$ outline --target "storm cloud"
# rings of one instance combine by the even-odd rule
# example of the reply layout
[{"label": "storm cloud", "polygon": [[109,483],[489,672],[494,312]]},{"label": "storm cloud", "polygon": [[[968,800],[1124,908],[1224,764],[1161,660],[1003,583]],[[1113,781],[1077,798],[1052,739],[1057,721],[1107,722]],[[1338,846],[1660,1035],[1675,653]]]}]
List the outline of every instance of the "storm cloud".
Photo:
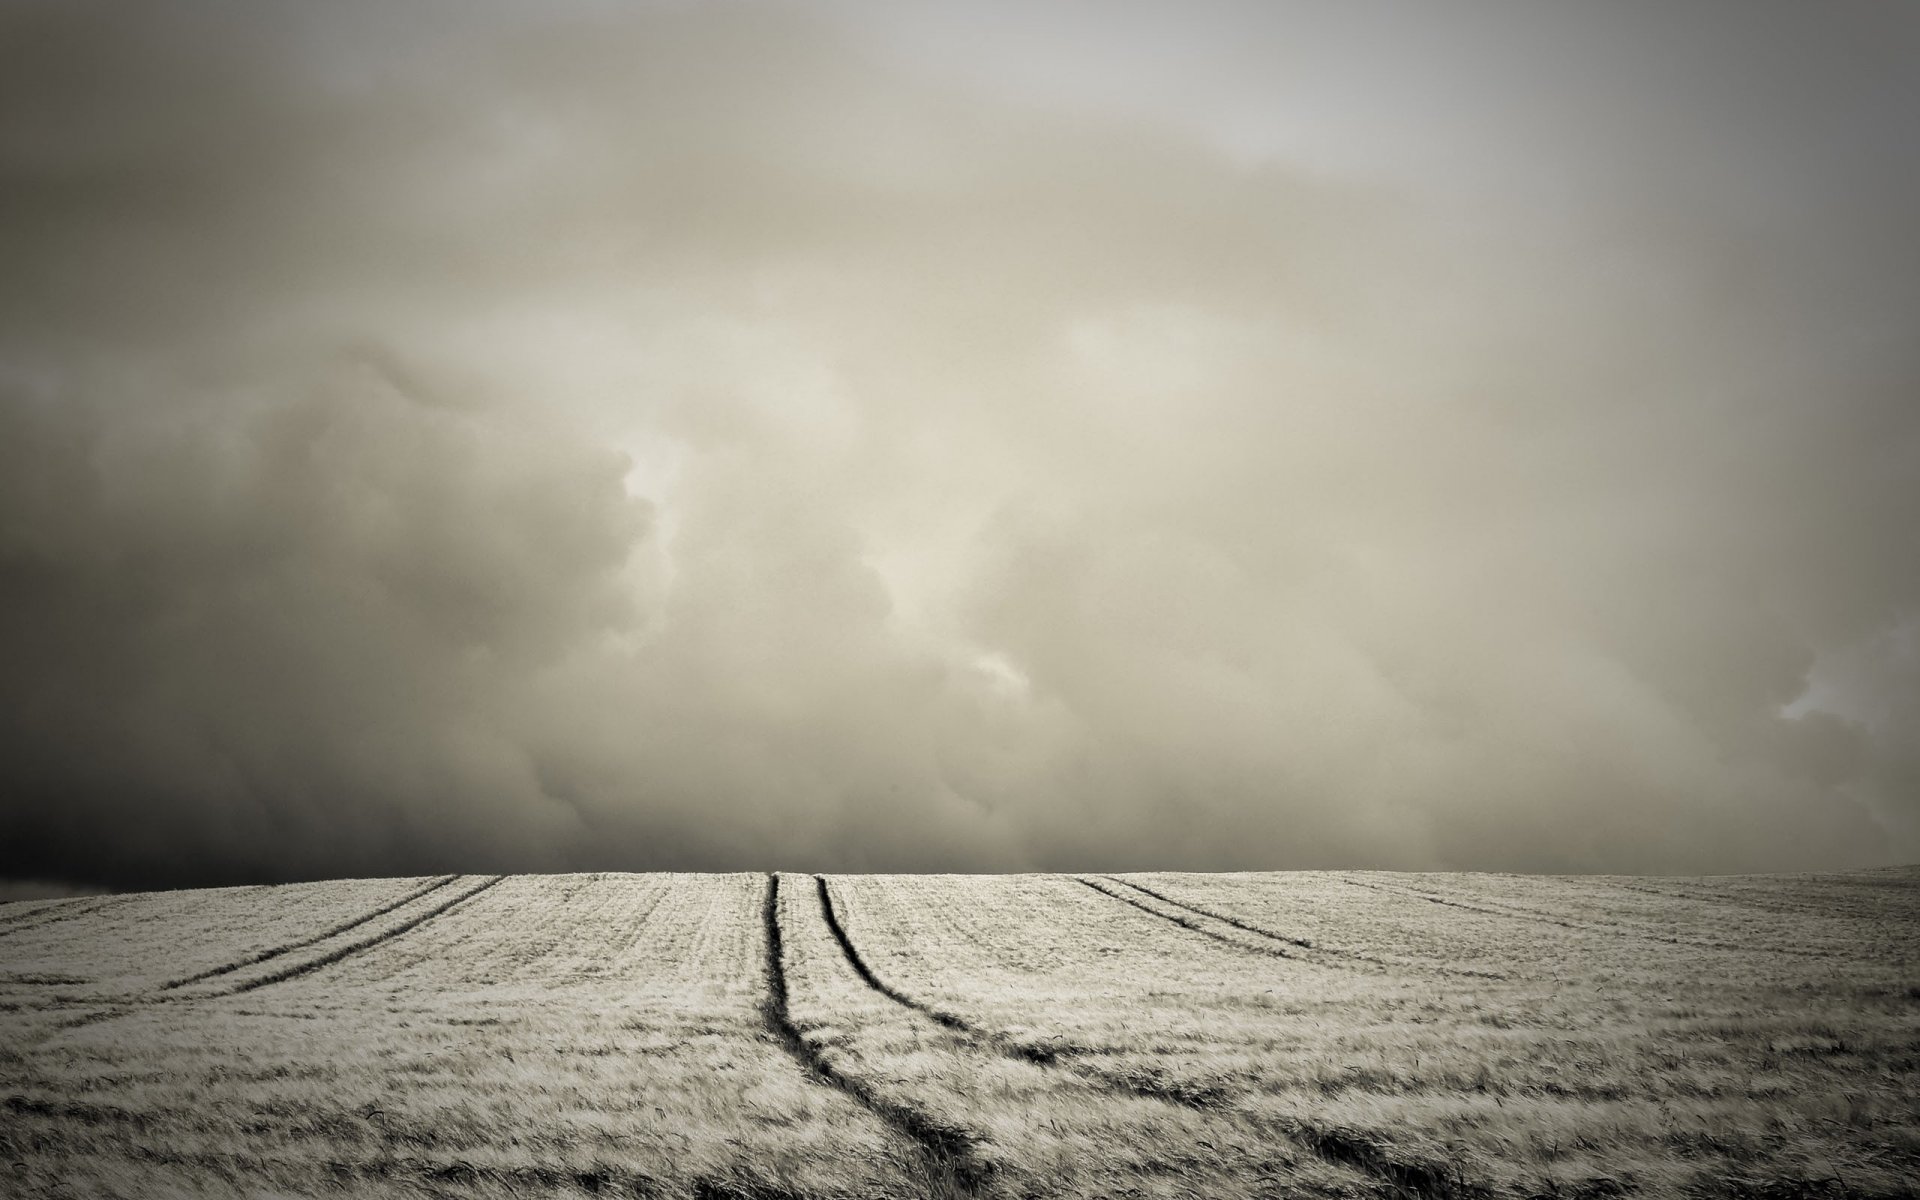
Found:
[{"label": "storm cloud", "polygon": [[2,2],[0,21],[0,875],[126,886],[454,870],[619,868],[965,869],[1391,867],[1708,872],[1868,865],[1920,858],[1920,249],[1907,224],[1920,205],[1920,22],[1887,6],[1402,5],[644,5],[106,4]]}]

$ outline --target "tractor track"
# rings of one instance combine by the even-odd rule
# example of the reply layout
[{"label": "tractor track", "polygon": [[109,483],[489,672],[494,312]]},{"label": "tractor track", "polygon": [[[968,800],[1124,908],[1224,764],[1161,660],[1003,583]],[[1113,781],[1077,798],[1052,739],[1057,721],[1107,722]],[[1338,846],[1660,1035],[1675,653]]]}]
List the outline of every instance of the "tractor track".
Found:
[{"label": "tractor track", "polygon": [[351,930],[460,879],[460,875],[442,878],[368,914],[338,925],[321,935],[142,992],[85,997],[76,1002],[96,1006],[58,1023],[29,1042],[35,1046],[73,1030],[132,1015],[153,1005],[192,1002],[241,994],[309,973],[400,936],[504,880],[506,876],[496,876],[402,924],[319,957],[224,990],[183,994],[175,989],[244,969]]},{"label": "tractor track", "polygon": [[879,978],[866,962],[842,925],[825,876],[815,876],[820,902],[826,923],[850,966],[868,986],[886,998],[1006,1056],[1042,1065],[1051,1064],[1060,1057],[1059,1051],[1020,1042],[997,1032],[979,1027],[950,1012],[933,1007],[898,990]]},{"label": "tractor track", "polygon": [[347,932],[387,914],[425,895],[450,885],[460,877],[456,874],[442,877],[414,890],[391,902],[309,937],[261,952],[245,958],[166,983],[159,990],[168,991],[238,971],[314,945]]},{"label": "tractor track", "polygon": [[[1102,875],[1101,878],[1143,893],[1166,904],[1203,915],[1253,934],[1292,945],[1305,950],[1313,950],[1317,948],[1311,940],[1286,935],[1251,924],[1240,919],[1190,902],[1175,899],[1147,886],[1111,875]],[[1321,947],[1321,952],[1346,955],[1371,962],[1379,961],[1345,951],[1331,950]]]},{"label": "tractor track", "polygon": [[[1291,1143],[1304,1153],[1367,1175],[1379,1194],[1413,1200],[1480,1200],[1488,1190],[1447,1164],[1422,1162],[1376,1132],[1317,1120],[1312,1111],[1271,1115],[1237,1107],[1246,1094],[1159,1074],[1151,1067],[1131,1072],[1106,1064],[1094,1046],[1037,1047],[916,998],[876,973],[848,930],[827,877],[811,876],[821,918],[848,965],[867,988],[981,1053],[1023,1061],[1106,1092],[1217,1114],[1219,1119]],[[793,1018],[780,904],[784,883],[790,899],[805,877],[768,874],[762,913],[765,942],[765,996],[760,1006],[767,1031],[809,1080],[841,1091],[899,1136],[924,1173],[927,1200],[964,1200],[993,1192],[995,1165],[979,1156],[976,1134],[939,1120],[912,1102],[887,1098],[862,1076],[840,1069],[838,1056],[811,1043]],[[308,938],[154,989],[134,1002],[78,1015],[64,1030],[137,1012],[139,1005],[235,996],[308,975],[403,936],[507,880],[496,877],[448,876],[415,888],[400,898]],[[538,1164],[506,1173],[456,1160],[448,1163],[382,1162],[359,1166],[358,1171],[418,1180],[423,1186],[493,1183],[507,1188],[600,1190],[606,1186],[646,1191],[646,1177],[602,1170],[571,1176]],[[1179,915],[1183,910],[1256,936],[1305,950],[1314,948],[1176,901],[1122,879],[1067,877],[1124,904],[1247,952],[1312,962],[1274,947],[1255,946]],[[114,1108],[47,1107],[52,1100],[0,1095],[0,1110],[111,1125],[130,1119]],[[321,954],[238,982],[222,978],[356,932],[362,935]],[[366,933],[364,926],[425,897],[430,907],[378,932]],[[696,1181],[694,1196],[715,1198],[743,1195],[704,1179]],[[176,988],[216,980],[219,989],[181,993]],[[638,921],[644,926],[667,896],[663,891]],[[806,927],[805,899],[795,905],[797,928]],[[333,1175],[349,1179],[356,1168],[335,1165]],[[1134,893],[1167,906],[1164,912],[1134,898]],[[155,1161],[188,1161],[156,1153]]]},{"label": "tractor track", "polygon": [[0,931],[33,923],[36,919],[48,916],[59,911],[65,902],[58,898],[10,902],[0,909]]},{"label": "tractor track", "polygon": [[[824,876],[815,877],[825,918],[850,966],[876,993],[966,1038],[977,1048],[1046,1067],[1055,1067],[1112,1094],[1138,1097],[1175,1106],[1217,1113],[1235,1120],[1246,1121],[1265,1132],[1278,1133],[1320,1159],[1365,1173],[1389,1189],[1389,1195],[1424,1200],[1482,1200],[1487,1190],[1443,1165],[1401,1161],[1362,1132],[1305,1121],[1263,1119],[1232,1111],[1232,1097],[1220,1088],[1184,1086],[1176,1081],[1102,1070],[1078,1060],[1085,1048],[1077,1047],[1038,1051],[999,1032],[976,1025],[917,1001],[879,978],[868,965],[839,920]],[[1125,896],[1104,893],[1131,904]]]},{"label": "tractor track", "polygon": [[1804,958],[1831,959],[1836,955],[1826,951],[1802,949],[1774,944],[1752,945],[1682,938],[1592,922],[1571,920],[1562,917],[1514,906],[1493,907],[1497,902],[1479,905],[1405,888],[1356,880],[1342,876],[1342,882],[1385,894],[1512,920],[1547,924],[1570,930],[1674,946],[1742,953],[1765,952]]},{"label": "tractor track", "polygon": [[1736,891],[1697,890],[1680,881],[1675,881],[1670,890],[1647,883],[1612,881],[1610,886],[1623,891],[1654,897],[1672,902],[1739,908],[1749,912],[1798,917],[1811,914],[1830,919],[1858,921],[1912,921],[1912,913],[1870,904],[1866,906],[1836,906],[1833,901],[1857,901],[1859,897],[1835,897],[1825,896],[1799,901],[1781,901]]},{"label": "tractor track", "polygon": [[1253,954],[1261,954],[1290,961],[1312,963],[1309,959],[1283,949],[1278,945],[1251,945],[1211,929],[1184,915],[1160,911],[1125,893],[1116,891],[1086,877],[1070,876],[1073,880],[1101,894],[1160,919],[1177,925],[1231,947]]},{"label": "tractor track", "polygon": [[778,909],[781,876],[770,872],[763,914],[767,951],[768,996],[762,1011],[769,1030],[809,1077],[840,1090],[899,1134],[903,1135],[916,1149],[929,1178],[947,1197],[977,1196],[991,1171],[974,1158],[967,1135],[939,1125],[917,1110],[882,1099],[858,1079],[839,1071],[809,1044],[791,1018],[784,960],[784,945]]},{"label": "tractor track", "polygon": [[[1353,964],[1366,964],[1366,969],[1383,972],[1418,970],[1466,978],[1503,980],[1509,977],[1501,973],[1449,967],[1436,963],[1394,963],[1355,951],[1320,945],[1310,940],[1282,934],[1220,911],[1174,898],[1152,888],[1113,875],[1102,875],[1101,878],[1142,893],[1166,905],[1215,920],[1250,934],[1295,947],[1309,953],[1288,956],[1334,968],[1360,969]],[[1344,961],[1325,962],[1320,956]]]},{"label": "tractor track", "polygon": [[316,958],[295,964],[242,983],[225,991],[212,994],[218,996],[238,995],[309,974],[359,953],[395,939],[475,897],[504,881],[508,876],[495,875],[449,899],[398,925],[328,952]]},{"label": "tractor track", "polygon": [[41,928],[75,917],[92,914],[126,901],[129,896],[107,896],[66,903],[58,902],[0,919],[0,938],[22,931]]}]

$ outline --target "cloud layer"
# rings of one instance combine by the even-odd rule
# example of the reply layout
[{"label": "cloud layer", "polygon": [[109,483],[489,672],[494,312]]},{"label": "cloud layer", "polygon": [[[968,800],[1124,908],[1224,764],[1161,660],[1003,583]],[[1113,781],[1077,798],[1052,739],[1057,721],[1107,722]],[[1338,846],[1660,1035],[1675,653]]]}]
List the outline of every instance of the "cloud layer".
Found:
[{"label": "cloud layer", "polygon": [[[1608,28],[1487,8],[1450,30],[1254,7],[1118,8],[1079,45],[1009,9],[588,8],[537,18],[458,7],[9,4],[0,15],[0,690],[0,874],[128,885],[479,869],[1277,867],[1725,870],[1859,865],[1920,858],[1920,562],[1910,534],[1920,469],[1920,263],[1903,228],[1920,173],[1897,122],[1920,40],[1903,18],[1840,10],[1819,27],[1626,14]],[[1319,46],[1351,69],[1273,86],[1267,68]],[[1796,99],[1754,107],[1789,65]],[[1442,73],[1410,48],[1441,33]]]}]

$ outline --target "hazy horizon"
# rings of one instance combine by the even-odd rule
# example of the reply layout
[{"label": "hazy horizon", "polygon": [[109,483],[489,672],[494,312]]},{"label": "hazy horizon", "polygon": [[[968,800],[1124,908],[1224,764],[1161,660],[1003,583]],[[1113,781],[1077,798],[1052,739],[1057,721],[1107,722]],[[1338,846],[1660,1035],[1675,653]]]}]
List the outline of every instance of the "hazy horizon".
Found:
[{"label": "hazy horizon", "polygon": [[0,2],[0,736],[0,878],[122,888],[451,872],[607,870],[996,871],[1357,867],[1638,873],[1840,869],[1920,862],[1920,260],[1919,15],[1882,5],[1075,3],[369,4]]}]

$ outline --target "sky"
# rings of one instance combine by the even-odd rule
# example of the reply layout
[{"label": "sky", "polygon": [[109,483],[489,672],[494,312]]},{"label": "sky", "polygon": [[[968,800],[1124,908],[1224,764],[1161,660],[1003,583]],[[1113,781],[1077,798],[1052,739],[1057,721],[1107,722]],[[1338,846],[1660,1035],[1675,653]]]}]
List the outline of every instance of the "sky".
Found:
[{"label": "sky", "polygon": [[1863,867],[1920,860],[1920,140],[1920,14],[1880,2],[1045,3],[450,3],[0,0],[0,877],[93,889],[486,870],[975,870],[1380,868],[1694,873]]}]

